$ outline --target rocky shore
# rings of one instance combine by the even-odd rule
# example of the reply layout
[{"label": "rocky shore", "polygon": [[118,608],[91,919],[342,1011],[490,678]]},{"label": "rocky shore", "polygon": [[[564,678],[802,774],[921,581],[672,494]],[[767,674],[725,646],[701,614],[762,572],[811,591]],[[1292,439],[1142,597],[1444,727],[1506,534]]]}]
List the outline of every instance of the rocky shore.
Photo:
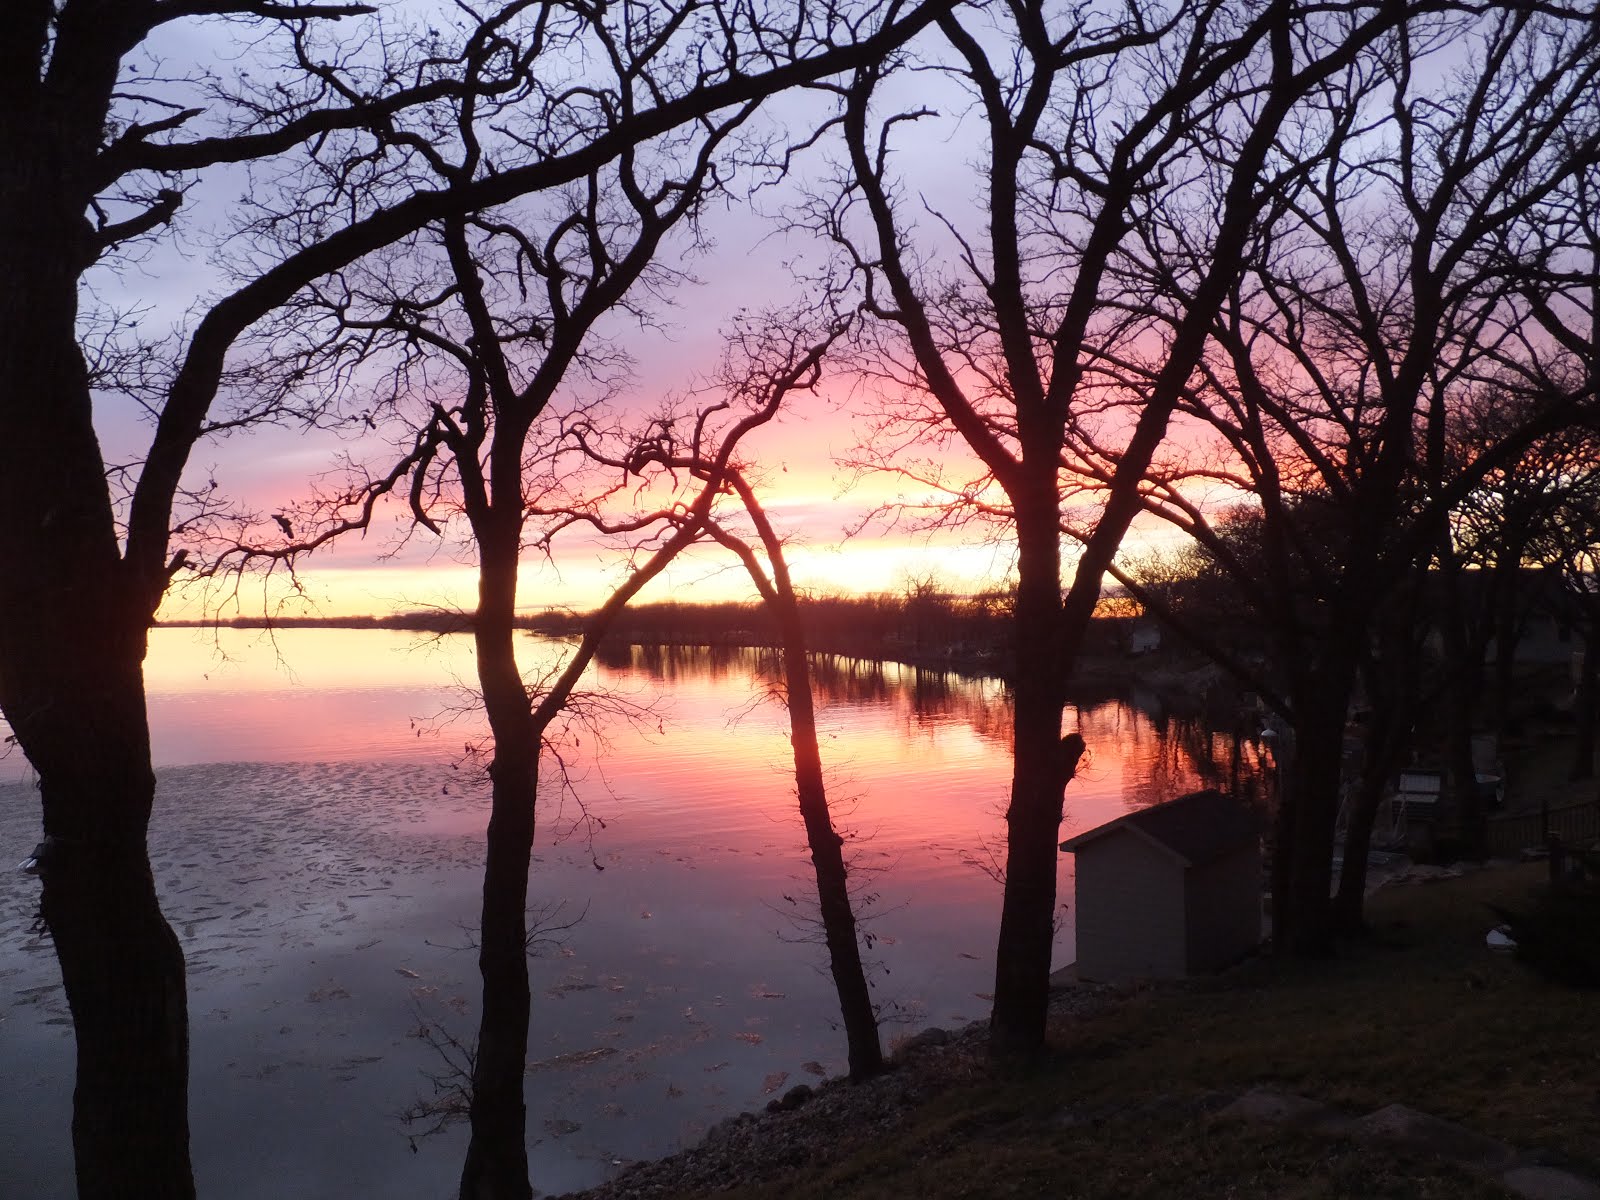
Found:
[{"label": "rocky shore", "polygon": [[[955,1032],[931,1027],[897,1045],[891,1057],[891,1068],[882,1075],[855,1085],[843,1078],[828,1079],[814,1088],[802,1083],[768,1105],[766,1111],[741,1113],[714,1126],[700,1143],[663,1159],[632,1164],[607,1183],[580,1193],[569,1193],[563,1200],[644,1200],[681,1194],[702,1195],[770,1181],[799,1166],[815,1167],[842,1160],[866,1144],[892,1135],[916,1108],[948,1088],[980,1080],[990,1073],[985,1024],[975,1023]],[[1116,988],[1076,983],[1051,992],[1051,1017],[1092,1015],[1114,1004],[1121,994]]]}]

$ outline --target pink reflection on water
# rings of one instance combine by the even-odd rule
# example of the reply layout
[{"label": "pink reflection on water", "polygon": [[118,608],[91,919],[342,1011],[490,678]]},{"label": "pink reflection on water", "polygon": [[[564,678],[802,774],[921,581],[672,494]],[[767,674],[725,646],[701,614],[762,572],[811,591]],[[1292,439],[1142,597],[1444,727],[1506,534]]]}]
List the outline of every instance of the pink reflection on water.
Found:
[{"label": "pink reflection on water", "polygon": [[[476,1010],[474,956],[465,949],[476,906],[487,802],[480,761],[462,760],[480,727],[469,711],[436,728],[429,719],[462,708],[462,680],[471,680],[470,640],[444,639],[428,651],[399,633],[307,629],[280,634],[275,648],[225,630],[217,642],[225,655],[187,631],[158,630],[151,645],[151,723],[161,787],[150,841],[164,905],[189,954],[196,1017],[197,1118],[229,1112],[228,1126],[274,1130],[273,1170],[303,1171],[315,1145],[354,1179],[375,1179],[395,1147],[392,1117],[429,1063],[407,1031],[420,1004],[468,1036]],[[560,1190],[596,1181],[614,1158],[662,1154],[727,1113],[764,1103],[766,1080],[818,1062],[842,1067],[835,1009],[809,923],[811,874],[792,792],[787,726],[782,708],[769,699],[770,664],[754,651],[618,651],[587,684],[627,695],[644,719],[577,729],[565,757],[573,769],[569,793],[547,778],[531,890],[534,903],[583,915],[561,946],[532,964],[539,1009],[530,1056],[553,1066],[529,1085],[535,1168],[544,1188]],[[1010,780],[1006,689],[996,682],[836,660],[818,665],[821,735],[839,825],[851,835],[851,857],[870,934],[875,996],[905,1023],[886,1027],[885,1039],[931,1024],[953,1025],[983,1018],[991,981],[1000,887],[986,868],[1003,859],[1003,810]],[[1065,833],[1203,782],[1200,767],[1220,761],[1214,736],[1117,701],[1084,705],[1074,716],[1094,755],[1070,786]],[[69,1075],[52,966],[29,935],[22,877],[0,883],[0,947],[16,987],[58,1008],[19,1016],[13,1062],[0,1053],[0,1070],[29,1088],[0,1106],[45,1111],[37,1097]],[[32,844],[25,788],[4,788],[0,841]],[[450,1152],[417,1161],[442,1192],[457,1167]],[[529,662],[549,661],[560,647],[524,641]],[[64,1137],[66,1088],[47,1127]],[[1063,855],[1059,888],[1070,901],[1071,858]],[[1069,911],[1056,955],[1072,959]],[[197,1138],[199,1147],[222,1147],[221,1134]]]}]

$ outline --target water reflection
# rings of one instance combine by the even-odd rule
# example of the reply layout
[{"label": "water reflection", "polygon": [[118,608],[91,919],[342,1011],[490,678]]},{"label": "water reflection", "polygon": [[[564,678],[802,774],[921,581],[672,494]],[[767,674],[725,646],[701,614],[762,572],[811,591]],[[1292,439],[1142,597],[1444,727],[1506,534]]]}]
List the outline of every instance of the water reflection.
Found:
[{"label": "water reflection", "polygon": [[[214,1192],[239,1175],[225,1129],[253,1128],[263,1195],[320,1195],[319,1178],[350,1194],[443,1195],[459,1168],[458,1146],[442,1144],[412,1155],[395,1120],[435,1064],[412,1031],[419,1011],[470,1033],[470,922],[474,919],[486,797],[474,770],[457,762],[477,727],[470,712],[440,729],[427,719],[461,706],[472,668],[470,639],[446,637],[419,651],[410,636],[384,631],[288,630],[269,646],[238,630],[219,634],[225,660],[191,631],[159,630],[152,640],[152,728],[161,782],[151,848],[167,909],[190,957],[195,1031],[196,1167]],[[815,947],[795,944],[791,916],[806,906],[808,869],[772,652],[725,647],[613,647],[585,685],[654,704],[647,724],[600,718],[567,749],[578,789],[566,798],[600,820],[563,841],[554,809],[542,819],[531,900],[586,915],[534,968],[536,1007],[529,1135],[539,1188],[554,1192],[600,1180],[614,1159],[663,1154],[726,1114],[764,1103],[774,1083],[843,1069],[843,1040],[829,1024],[834,1002]],[[1009,781],[1010,695],[1001,681],[826,655],[815,661],[823,748],[859,875],[874,895],[875,996],[917,1024],[957,1024],[986,1016],[1000,889],[983,868],[986,848],[1000,843]],[[36,1163],[66,1161],[72,1055],[50,955],[33,930],[30,880],[0,874],[1,1073],[16,1085],[0,1097],[0,1126],[20,1132],[0,1149],[0,1179],[71,1179]],[[1173,709],[1152,696],[1079,695],[1069,714],[1093,753],[1068,791],[1064,836],[1198,786],[1253,779],[1255,750],[1222,719]],[[21,770],[0,781],[0,845],[18,861],[37,835],[37,799]],[[532,639],[521,649],[535,666],[553,661],[561,646]],[[1057,949],[1058,966],[1074,957],[1069,911]],[[1058,886],[1070,898],[1072,859],[1063,855]]]},{"label": "water reflection", "polygon": [[[1010,689],[998,679],[830,654],[813,655],[814,686],[824,722],[832,725],[834,764],[846,766],[857,784],[868,783],[865,806],[876,819],[878,835],[900,844],[916,837],[895,825],[930,836],[947,831],[949,806],[998,812],[1008,785],[1013,719]],[[1144,688],[1076,690],[1064,726],[1084,734],[1090,752],[1067,796],[1068,833],[1200,787],[1228,787],[1249,799],[1257,798],[1260,760],[1251,725],[1237,714],[1172,701]],[[599,682],[616,686],[663,690],[679,714],[671,727],[702,729],[703,751],[686,770],[738,770],[737,763],[761,762],[773,773],[783,770],[763,732],[781,732],[781,714],[774,703],[756,717],[750,706],[781,698],[781,670],[775,650],[719,646],[611,646]],[[672,792],[676,757],[656,746],[657,791]],[[897,798],[916,797],[914,813]],[[745,714],[736,725],[726,726],[734,712]],[[759,772],[743,784],[760,788]]]}]

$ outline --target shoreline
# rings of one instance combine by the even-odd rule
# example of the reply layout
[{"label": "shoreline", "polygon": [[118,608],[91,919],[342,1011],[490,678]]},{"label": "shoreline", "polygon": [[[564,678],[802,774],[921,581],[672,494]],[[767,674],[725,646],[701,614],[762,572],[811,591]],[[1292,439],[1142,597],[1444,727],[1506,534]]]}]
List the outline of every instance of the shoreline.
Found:
[{"label": "shoreline", "polygon": [[[855,1084],[844,1075],[821,1080],[815,1087],[800,1085],[760,1110],[749,1110],[719,1121],[697,1143],[662,1158],[629,1163],[614,1177],[589,1189],[555,1195],[550,1200],[651,1200],[656,1197],[706,1194],[768,1183],[799,1167],[813,1168],[841,1161],[867,1144],[893,1136],[922,1105],[948,1089],[995,1077],[997,1069],[987,1051],[987,1022],[977,1020],[953,1031],[934,1025],[894,1044],[886,1072]],[[1076,983],[1051,987],[1049,1015],[1052,1022],[1093,1017],[1122,1003],[1138,990],[1107,985]]]}]

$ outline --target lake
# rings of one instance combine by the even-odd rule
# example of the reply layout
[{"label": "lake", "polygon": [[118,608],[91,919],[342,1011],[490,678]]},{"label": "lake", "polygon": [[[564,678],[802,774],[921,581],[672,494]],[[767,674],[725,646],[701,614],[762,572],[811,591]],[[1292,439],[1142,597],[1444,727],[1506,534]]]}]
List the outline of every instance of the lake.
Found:
[{"label": "lake", "polygon": [[[149,842],[163,901],[189,961],[194,1164],[201,1193],[237,1197],[452,1196],[466,1137],[459,1123],[427,1136],[477,1017],[477,973],[472,943],[487,805],[470,639],[363,630],[207,631],[156,630],[146,671],[159,794]],[[530,894],[546,928],[531,964],[534,999],[528,1080],[530,1157],[536,1189],[555,1193],[599,1182],[625,1161],[670,1153],[719,1120],[846,1065],[791,779],[786,717],[773,692],[771,659],[757,650],[617,649],[589,673],[584,710],[565,731],[562,777],[546,777]],[[987,1017],[1010,760],[1008,692],[1000,681],[831,658],[819,664],[819,720],[836,822],[846,834],[886,1044],[932,1024],[955,1026]],[[37,881],[14,869],[39,836],[37,794],[16,751],[0,761],[0,1127],[0,1195],[70,1198],[71,1033],[52,953],[36,922]],[[1069,711],[1091,752],[1068,793],[1064,836],[1222,777],[1233,741],[1129,699],[1099,699]],[[1062,855],[1056,966],[1072,961],[1071,856]],[[555,664],[563,647],[528,636],[521,645],[530,675]]]}]

